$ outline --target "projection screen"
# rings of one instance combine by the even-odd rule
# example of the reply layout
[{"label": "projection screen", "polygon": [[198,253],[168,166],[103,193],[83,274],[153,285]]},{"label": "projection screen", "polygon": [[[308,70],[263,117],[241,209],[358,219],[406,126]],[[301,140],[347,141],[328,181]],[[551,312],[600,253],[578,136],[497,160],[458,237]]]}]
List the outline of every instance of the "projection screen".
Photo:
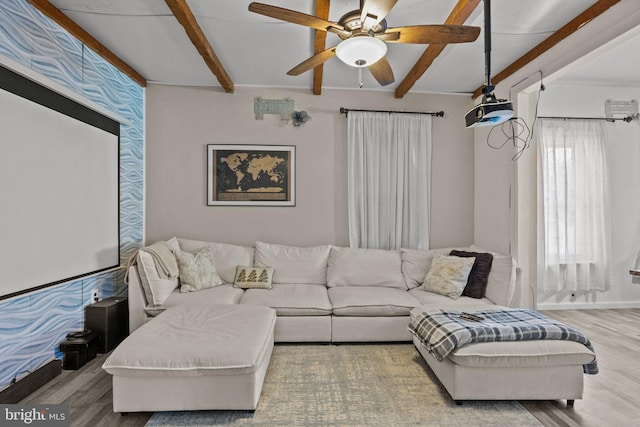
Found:
[{"label": "projection screen", "polygon": [[1,205],[0,226],[0,300],[119,266],[119,123],[6,68],[0,66],[0,201]]}]

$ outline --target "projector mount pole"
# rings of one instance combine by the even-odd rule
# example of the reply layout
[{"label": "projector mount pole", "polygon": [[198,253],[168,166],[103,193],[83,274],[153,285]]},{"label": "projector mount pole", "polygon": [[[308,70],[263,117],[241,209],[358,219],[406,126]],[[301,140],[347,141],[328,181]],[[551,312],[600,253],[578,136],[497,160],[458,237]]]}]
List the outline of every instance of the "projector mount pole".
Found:
[{"label": "projector mount pole", "polygon": [[487,98],[495,98],[492,94],[494,87],[491,83],[491,0],[484,0],[484,34],[485,56],[485,61],[486,85],[483,89],[483,103],[486,102]]}]

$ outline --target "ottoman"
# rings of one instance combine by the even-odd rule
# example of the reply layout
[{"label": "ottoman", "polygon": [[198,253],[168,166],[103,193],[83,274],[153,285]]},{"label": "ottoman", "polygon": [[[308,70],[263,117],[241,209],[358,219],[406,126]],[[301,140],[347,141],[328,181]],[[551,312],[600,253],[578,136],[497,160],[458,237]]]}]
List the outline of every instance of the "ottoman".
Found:
[{"label": "ottoman", "polygon": [[168,309],[135,331],[116,348],[103,364],[103,369],[113,376],[113,412],[138,412],[192,410],[252,410],[256,409],[274,345],[275,310],[267,307],[247,305],[179,305]]},{"label": "ottoman", "polygon": [[[574,341],[543,339],[524,341],[496,341],[471,343],[458,348],[439,361],[427,350],[418,337],[414,335],[413,342],[420,354],[451,397],[457,404],[464,400],[547,400],[566,399],[568,406],[573,406],[574,400],[583,398],[583,365],[591,363],[595,360],[595,354],[583,344]],[[418,307],[411,311],[412,323],[422,311],[424,307]],[[508,309],[505,307],[495,306],[495,308]],[[477,308],[483,310],[486,306]]]},{"label": "ottoman", "polygon": [[471,344],[456,351],[440,362],[435,359],[424,347],[418,338],[414,337],[413,341],[416,348],[435,375],[456,403],[466,400],[546,400],[567,399],[567,406],[573,406],[575,399],[581,399],[583,395],[583,364],[591,362],[596,356],[582,344],[568,341],[544,341],[494,342]]}]

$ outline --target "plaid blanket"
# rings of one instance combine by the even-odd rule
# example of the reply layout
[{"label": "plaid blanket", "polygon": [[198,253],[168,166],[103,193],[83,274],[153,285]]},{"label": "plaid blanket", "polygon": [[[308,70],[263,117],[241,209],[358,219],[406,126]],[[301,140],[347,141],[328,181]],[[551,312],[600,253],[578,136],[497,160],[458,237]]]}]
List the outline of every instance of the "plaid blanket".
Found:
[{"label": "plaid blanket", "polygon": [[[552,340],[569,340],[583,344],[593,352],[593,347],[587,337],[580,331],[552,319],[533,310],[523,309],[491,309],[467,313],[451,310],[432,309],[421,312],[409,325],[409,330],[420,340],[422,344],[438,361],[442,361],[448,354],[465,345],[479,342],[533,340],[543,339]],[[583,370],[585,374],[597,374],[599,370],[595,358],[591,363],[584,365]]]}]

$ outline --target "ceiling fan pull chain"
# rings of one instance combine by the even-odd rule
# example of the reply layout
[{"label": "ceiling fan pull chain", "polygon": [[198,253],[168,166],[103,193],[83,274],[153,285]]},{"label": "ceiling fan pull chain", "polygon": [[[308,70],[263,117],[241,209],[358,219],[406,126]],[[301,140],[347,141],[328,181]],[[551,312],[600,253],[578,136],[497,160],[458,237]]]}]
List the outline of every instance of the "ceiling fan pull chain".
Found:
[{"label": "ceiling fan pull chain", "polygon": [[362,68],[364,67],[359,67],[357,68],[358,72],[358,80],[359,88],[363,88],[364,85],[362,79]]}]

